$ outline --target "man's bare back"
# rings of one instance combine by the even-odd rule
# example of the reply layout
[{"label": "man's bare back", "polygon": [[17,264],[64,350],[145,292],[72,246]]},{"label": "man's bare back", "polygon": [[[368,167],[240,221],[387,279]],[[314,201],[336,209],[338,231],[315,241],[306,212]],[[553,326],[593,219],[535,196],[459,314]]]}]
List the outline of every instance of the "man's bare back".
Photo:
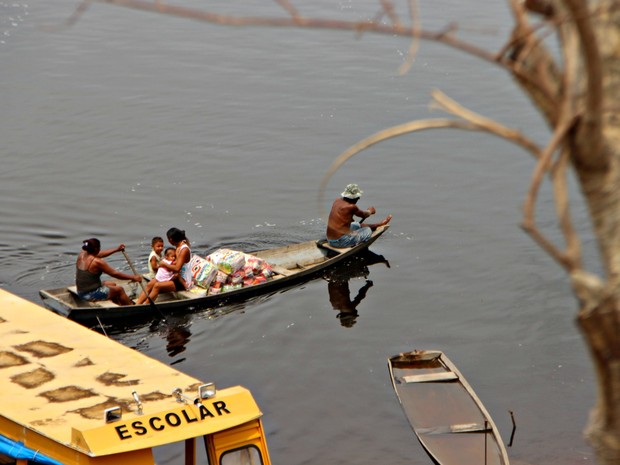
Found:
[{"label": "man's bare back", "polygon": [[[372,206],[365,210],[359,209],[356,204],[358,199],[347,199],[342,197],[335,200],[329,215],[326,235],[328,240],[335,240],[351,232],[350,226],[356,216],[363,220],[376,213],[376,209]],[[387,224],[391,219],[393,215],[389,215],[382,222],[375,224],[366,224],[365,227],[370,227],[373,231],[378,227]]]}]

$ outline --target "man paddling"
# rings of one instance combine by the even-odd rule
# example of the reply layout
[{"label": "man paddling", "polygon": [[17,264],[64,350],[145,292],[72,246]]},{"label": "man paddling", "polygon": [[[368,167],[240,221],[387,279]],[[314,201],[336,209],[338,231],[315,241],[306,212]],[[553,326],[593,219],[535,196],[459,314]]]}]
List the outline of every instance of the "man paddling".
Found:
[{"label": "man paddling", "polygon": [[[356,184],[349,184],[342,193],[340,198],[336,199],[333,203],[328,220],[326,235],[330,246],[338,248],[344,248],[351,247],[368,240],[371,236],[373,231],[379,227],[388,224],[393,215],[388,215],[384,220],[379,223],[362,226],[361,223],[367,218],[376,213],[376,209],[371,205],[367,210],[361,210],[356,205],[363,192]],[[354,221],[354,216],[361,218],[360,222]]]}]

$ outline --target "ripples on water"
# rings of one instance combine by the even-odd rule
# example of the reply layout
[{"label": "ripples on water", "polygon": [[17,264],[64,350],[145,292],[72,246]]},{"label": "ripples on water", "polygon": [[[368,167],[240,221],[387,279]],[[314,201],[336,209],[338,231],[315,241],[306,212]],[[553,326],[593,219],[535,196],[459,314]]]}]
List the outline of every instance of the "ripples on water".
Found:
[{"label": "ripples on water", "polygon": [[[359,140],[388,126],[428,116],[429,90],[438,87],[470,107],[518,128],[532,128],[534,139],[546,137],[543,124],[502,73],[433,44],[422,44],[413,70],[402,78],[395,74],[410,43],[399,39],[313,31],[225,28],[94,4],[75,26],[51,35],[39,26],[61,24],[78,5],[72,0],[53,2],[0,2],[0,56],[2,63],[0,130],[0,286],[38,303],[38,289],[64,286],[73,279],[75,258],[82,240],[96,235],[107,248],[124,242],[133,261],[144,267],[151,238],[174,226],[185,228],[196,252],[205,254],[219,246],[253,250],[319,237],[325,229],[316,200],[321,178],[336,155]],[[323,210],[348,182],[358,182],[365,191],[362,206],[375,205],[379,216],[395,214],[391,229],[372,249],[390,261],[390,268],[379,262],[348,276],[330,276],[245,303],[106,330],[113,338],[201,379],[224,386],[242,384],[251,389],[263,411],[274,463],[429,463],[406,422],[389,383],[386,361],[389,356],[412,348],[443,349],[467,377],[495,419],[506,440],[511,430],[507,409],[514,410],[519,428],[510,454],[514,460],[563,465],[593,459],[580,434],[594,397],[593,374],[585,349],[573,322],[576,307],[562,272],[518,230],[519,210],[533,166],[527,157],[499,141],[468,134],[441,131],[391,140],[359,155],[330,181]],[[495,48],[508,17],[503,2],[440,1],[419,7],[433,28],[457,18],[475,42]],[[376,2],[317,2],[302,7],[350,18],[374,16]],[[334,292],[357,294],[371,281],[352,321],[333,309]],[[222,2],[212,6],[237,13],[245,4]],[[256,2],[257,14],[280,8],[269,2]],[[543,199],[539,218],[548,219],[553,206]],[[128,270],[122,256],[111,256],[111,265]],[[161,464],[175,464],[174,454],[166,454]],[[329,280],[343,282],[348,286],[329,286]]]},{"label": "ripples on water", "polygon": [[6,43],[12,39],[10,39],[13,32],[26,20],[29,13],[29,5],[16,2],[0,2],[0,46],[8,44]]}]

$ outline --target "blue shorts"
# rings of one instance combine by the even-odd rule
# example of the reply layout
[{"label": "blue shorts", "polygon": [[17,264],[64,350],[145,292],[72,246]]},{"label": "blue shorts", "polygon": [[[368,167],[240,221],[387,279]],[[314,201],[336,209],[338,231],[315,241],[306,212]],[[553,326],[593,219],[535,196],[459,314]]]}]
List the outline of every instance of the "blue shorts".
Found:
[{"label": "blue shorts", "polygon": [[109,300],[110,288],[106,286],[102,286],[94,290],[88,292],[80,293],[78,292],[79,297],[85,300],[90,301],[94,301]]},{"label": "blue shorts", "polygon": [[352,222],[350,228],[352,233],[346,234],[335,240],[328,240],[329,245],[336,248],[346,248],[355,246],[359,244],[368,240],[372,235],[372,231],[370,227],[363,227],[357,222]]}]

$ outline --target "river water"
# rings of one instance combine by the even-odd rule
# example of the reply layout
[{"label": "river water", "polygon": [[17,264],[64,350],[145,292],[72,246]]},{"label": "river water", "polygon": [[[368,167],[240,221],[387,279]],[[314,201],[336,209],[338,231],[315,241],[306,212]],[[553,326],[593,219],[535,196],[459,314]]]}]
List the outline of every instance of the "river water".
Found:
[{"label": "river water", "polygon": [[[397,73],[410,45],[407,39],[332,31],[223,27],[94,3],[72,27],[50,33],[70,16],[78,3],[71,0],[0,1],[0,163],[0,286],[37,303],[39,289],[64,286],[73,280],[75,258],[82,240],[96,235],[107,248],[124,242],[132,259],[144,266],[151,238],[174,226],[185,229],[197,254],[222,245],[252,249],[317,238],[324,232],[323,213],[348,182],[357,182],[365,192],[360,206],[375,205],[378,218],[394,214],[390,229],[371,249],[389,262],[345,267],[336,271],[348,284],[351,300],[369,280],[373,284],[357,307],[357,318],[342,318],[331,306],[328,279],[318,279],[293,289],[215,312],[204,312],[130,328],[107,328],[112,337],[184,372],[222,386],[241,384],[251,389],[262,409],[274,464],[357,463],[430,464],[406,422],[389,381],[386,359],[410,349],[442,349],[459,367],[494,418],[507,443],[512,429],[509,412],[513,410],[518,429],[509,453],[514,463],[578,464],[595,461],[581,434],[595,397],[594,376],[587,352],[573,319],[577,308],[563,273],[519,228],[522,204],[534,165],[531,158],[512,145],[488,136],[445,130],[410,135],[374,146],[347,163],[329,182],[322,206],[317,203],[321,179],[336,156],[352,144],[388,126],[415,119],[445,116],[429,110],[430,92],[436,87],[471,109],[523,131],[542,144],[548,135],[544,124],[502,70],[434,43],[421,42],[412,70],[402,77]],[[497,51],[511,21],[505,3],[492,0],[450,0],[419,5],[424,26],[437,29],[457,20],[464,38]],[[373,17],[378,8],[371,0],[314,3],[301,12],[350,19]],[[212,11],[259,14],[280,13],[273,3],[209,2]],[[558,240],[548,188],[544,188],[537,213],[540,225],[552,239]],[[587,224],[577,191],[572,185],[576,223]],[[595,263],[596,256],[588,230],[584,226],[586,262]],[[160,464],[177,464],[172,453],[162,453]],[[127,271],[119,253],[108,262]]]}]

